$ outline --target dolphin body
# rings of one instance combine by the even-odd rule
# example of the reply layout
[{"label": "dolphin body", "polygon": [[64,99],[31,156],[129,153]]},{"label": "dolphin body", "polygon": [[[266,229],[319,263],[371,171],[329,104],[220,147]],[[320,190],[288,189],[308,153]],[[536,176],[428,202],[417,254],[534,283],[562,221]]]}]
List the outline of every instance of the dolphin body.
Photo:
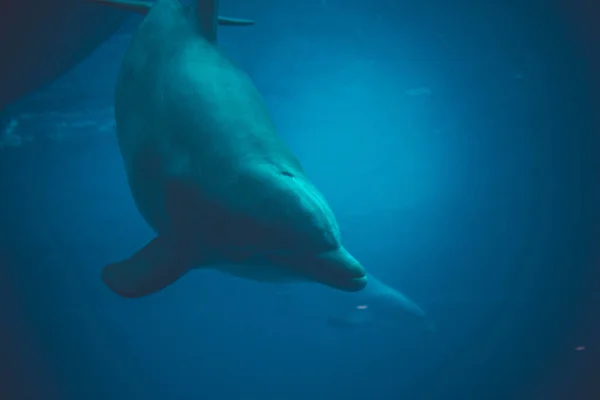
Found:
[{"label": "dolphin body", "polygon": [[[190,6],[184,6],[177,0],[160,0],[149,7],[131,9],[146,14],[123,59],[115,91],[115,113],[118,141],[132,195],[139,212],[158,236],[127,260],[107,265],[102,272],[102,279],[109,288],[123,297],[136,298],[154,293],[166,287],[194,268],[212,267],[227,273],[258,281],[313,281],[344,291],[359,291],[365,288],[367,280],[363,266],[342,246],[337,222],[324,197],[307,178],[300,164],[278,135],[265,104],[251,79],[228,59],[216,44],[218,24],[245,25],[244,20],[224,19],[217,17],[217,0],[198,0]],[[131,8],[132,2],[101,0],[121,8]]]}]

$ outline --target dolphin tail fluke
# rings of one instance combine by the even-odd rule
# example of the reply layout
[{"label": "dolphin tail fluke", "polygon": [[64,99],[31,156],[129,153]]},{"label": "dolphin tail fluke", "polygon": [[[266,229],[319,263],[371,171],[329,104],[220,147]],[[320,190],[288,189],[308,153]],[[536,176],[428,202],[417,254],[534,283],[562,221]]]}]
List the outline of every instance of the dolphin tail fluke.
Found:
[{"label": "dolphin tail fluke", "polygon": [[156,292],[173,283],[188,271],[187,267],[175,254],[163,238],[157,237],[127,260],[111,264],[105,267],[102,272],[102,280],[114,292],[125,298],[139,298]]}]

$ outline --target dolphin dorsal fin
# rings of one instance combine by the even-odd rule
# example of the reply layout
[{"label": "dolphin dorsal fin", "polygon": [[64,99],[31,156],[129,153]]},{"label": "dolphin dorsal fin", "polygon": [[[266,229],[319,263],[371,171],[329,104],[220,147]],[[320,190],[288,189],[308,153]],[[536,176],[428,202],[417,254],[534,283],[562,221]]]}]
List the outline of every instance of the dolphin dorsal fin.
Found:
[{"label": "dolphin dorsal fin", "polygon": [[195,11],[197,24],[201,34],[205,36],[208,41],[215,43],[217,39],[217,25],[236,26],[246,26],[255,24],[253,20],[224,17],[218,16],[219,0],[196,0],[196,7]]},{"label": "dolphin dorsal fin", "polygon": [[89,0],[89,1],[100,4],[105,5],[123,10],[137,13],[143,15],[145,15],[149,12],[153,5],[153,3],[148,1],[128,0]]},{"label": "dolphin dorsal fin", "polygon": [[[214,15],[217,12],[218,0],[199,0],[197,6],[197,15],[198,23],[203,34],[212,41],[216,41],[216,24],[226,26],[247,26],[256,24],[253,20],[224,17],[217,17],[216,23],[213,21]],[[138,0],[89,0],[89,1],[108,6],[143,15],[147,15],[153,6],[154,2]],[[210,14],[210,18],[205,17]]]},{"label": "dolphin dorsal fin", "polygon": [[211,42],[216,42],[217,38],[218,12],[219,0],[196,0],[196,19],[199,31]]}]

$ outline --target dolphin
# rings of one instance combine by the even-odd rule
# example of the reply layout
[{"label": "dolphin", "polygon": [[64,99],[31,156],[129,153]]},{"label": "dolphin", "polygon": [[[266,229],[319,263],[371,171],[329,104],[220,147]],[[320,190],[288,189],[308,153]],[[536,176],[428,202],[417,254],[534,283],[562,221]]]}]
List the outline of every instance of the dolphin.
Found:
[{"label": "dolphin", "polygon": [[436,330],[435,324],[422,309],[419,305],[394,288],[383,282],[369,273],[368,275],[369,284],[364,290],[357,293],[336,293],[328,296],[328,302],[335,305],[335,310],[327,316],[326,321],[328,325],[338,328],[352,328],[384,322],[391,326],[400,326],[404,327],[411,326],[433,334]]},{"label": "dolphin", "polygon": [[15,106],[27,96],[51,83],[80,63],[121,26],[125,17],[124,13],[111,9],[98,9],[83,1],[63,0],[29,0],[25,1],[0,1],[0,53],[2,57],[0,64],[1,89],[0,94],[0,112],[8,114],[13,111],[11,106]]},{"label": "dolphin", "polygon": [[[123,10],[133,12],[144,16],[148,14],[152,8],[154,4],[153,2],[134,0],[88,0],[91,2],[109,6]],[[217,16],[217,25],[241,26],[254,25],[255,22],[253,20],[233,18]],[[210,4],[206,3],[207,7],[212,7],[206,10],[210,11],[202,15],[206,16],[211,16],[218,11],[216,11],[218,3],[215,1]]]},{"label": "dolphin", "polygon": [[340,291],[332,291],[313,286],[309,287],[294,285],[281,286],[273,288],[274,296],[278,298],[277,303],[284,307],[283,312],[302,315],[309,320],[325,324],[336,329],[388,328],[409,329],[418,332],[435,333],[437,329],[432,319],[417,303],[401,292],[382,281],[369,272],[367,276],[369,283],[363,291],[349,293]]},{"label": "dolphin", "polygon": [[[217,44],[218,0],[197,0],[190,6],[184,6],[177,0],[159,0],[147,8],[133,9],[146,14],[124,55],[115,90],[114,106],[118,143],[131,193],[140,214],[156,234],[155,238],[127,259],[107,265],[102,271],[102,280],[112,291],[126,298],[139,298],[162,290],[193,269],[210,268],[248,279],[273,282],[294,281],[316,282],[341,291],[353,292],[363,290],[367,284],[365,269],[342,245],[337,221],[322,193],[310,182],[298,161],[278,135],[269,113],[253,81],[224,54]],[[133,7],[131,2],[101,0],[121,8]],[[245,20],[221,19],[225,24],[246,25]]]}]

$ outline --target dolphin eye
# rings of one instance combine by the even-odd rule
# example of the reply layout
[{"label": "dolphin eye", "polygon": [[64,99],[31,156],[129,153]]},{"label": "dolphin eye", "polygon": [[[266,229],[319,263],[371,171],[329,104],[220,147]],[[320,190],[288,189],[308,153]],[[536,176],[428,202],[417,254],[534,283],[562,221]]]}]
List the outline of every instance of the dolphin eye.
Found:
[{"label": "dolphin eye", "polygon": [[291,177],[293,178],[294,176],[293,174],[287,171],[283,171],[280,173],[284,176]]}]

